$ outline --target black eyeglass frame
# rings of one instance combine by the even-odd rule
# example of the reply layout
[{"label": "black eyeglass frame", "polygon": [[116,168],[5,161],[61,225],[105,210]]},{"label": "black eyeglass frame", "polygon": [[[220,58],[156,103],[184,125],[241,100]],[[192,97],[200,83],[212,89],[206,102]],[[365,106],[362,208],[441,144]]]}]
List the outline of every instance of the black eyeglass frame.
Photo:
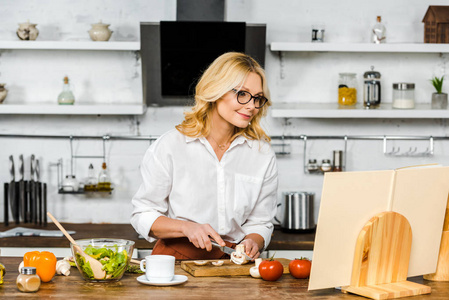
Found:
[{"label": "black eyeglass frame", "polygon": [[[259,109],[263,107],[268,101],[268,100],[266,97],[262,96],[253,96],[250,92],[246,91],[240,91],[236,89],[232,89],[232,91],[236,94],[237,102],[240,104],[244,105],[248,103],[252,100],[254,99],[254,102],[255,108]],[[251,96],[249,100],[246,102],[240,102],[239,99],[239,92],[243,92],[247,93]],[[255,102],[257,98],[258,98],[263,101],[264,101],[262,105],[258,106],[256,106],[256,102]]]}]

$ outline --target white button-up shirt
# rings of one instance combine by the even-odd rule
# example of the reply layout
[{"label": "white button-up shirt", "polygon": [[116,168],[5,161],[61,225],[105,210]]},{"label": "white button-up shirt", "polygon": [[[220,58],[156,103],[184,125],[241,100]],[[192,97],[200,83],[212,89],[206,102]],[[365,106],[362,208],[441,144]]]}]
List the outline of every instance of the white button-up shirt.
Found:
[{"label": "white button-up shirt", "polygon": [[163,135],[149,147],[140,166],[143,182],[132,200],[134,208],[131,219],[131,223],[137,232],[151,242],[156,240],[148,235],[154,221],[161,216],[203,224],[208,223],[224,239],[238,244],[247,234],[256,233],[264,238],[266,248],[270,241],[273,228],[272,220],[276,212],[276,201],[278,181],[276,159],[274,152],[268,142],[250,140],[240,136],[235,139],[219,161],[212,147],[205,138],[189,138],[174,129]]}]

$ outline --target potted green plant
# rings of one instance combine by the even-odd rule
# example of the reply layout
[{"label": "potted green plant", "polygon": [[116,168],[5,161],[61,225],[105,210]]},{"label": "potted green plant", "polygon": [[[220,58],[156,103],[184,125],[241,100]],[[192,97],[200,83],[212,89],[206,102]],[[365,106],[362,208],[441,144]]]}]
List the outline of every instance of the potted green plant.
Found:
[{"label": "potted green plant", "polygon": [[443,83],[444,77],[439,78],[435,76],[431,81],[437,92],[432,94],[431,108],[434,109],[447,109],[448,101],[448,96],[447,94],[442,92]]}]

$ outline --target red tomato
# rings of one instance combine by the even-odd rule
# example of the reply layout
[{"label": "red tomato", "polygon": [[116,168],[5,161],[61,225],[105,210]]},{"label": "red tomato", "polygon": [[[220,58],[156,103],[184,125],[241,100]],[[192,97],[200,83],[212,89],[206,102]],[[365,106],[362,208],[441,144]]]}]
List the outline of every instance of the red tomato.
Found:
[{"label": "red tomato", "polygon": [[302,279],[307,278],[310,276],[311,265],[311,261],[305,258],[300,258],[302,259],[296,259],[292,260],[289,264],[289,269],[290,273],[293,277]]},{"label": "red tomato", "polygon": [[282,275],[284,270],[283,266],[279,261],[273,260],[273,258],[269,259],[271,260],[265,260],[260,263],[259,268],[259,272],[261,276],[264,280],[271,281],[275,281],[279,279]]}]

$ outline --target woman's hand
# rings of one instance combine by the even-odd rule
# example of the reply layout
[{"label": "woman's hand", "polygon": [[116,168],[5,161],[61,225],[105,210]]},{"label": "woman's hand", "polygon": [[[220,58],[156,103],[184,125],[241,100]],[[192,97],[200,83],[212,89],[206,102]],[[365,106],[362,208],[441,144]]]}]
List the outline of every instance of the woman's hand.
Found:
[{"label": "woman's hand", "polygon": [[205,249],[208,251],[212,250],[211,238],[216,241],[219,245],[223,246],[227,245],[225,243],[218,233],[208,224],[201,224],[190,222],[186,222],[184,225],[182,230],[184,234],[194,246],[198,248]]},{"label": "woman's hand", "polygon": [[244,240],[239,244],[244,244],[245,246],[245,253],[252,258],[252,261],[260,256],[259,245],[252,239],[248,238]]}]

